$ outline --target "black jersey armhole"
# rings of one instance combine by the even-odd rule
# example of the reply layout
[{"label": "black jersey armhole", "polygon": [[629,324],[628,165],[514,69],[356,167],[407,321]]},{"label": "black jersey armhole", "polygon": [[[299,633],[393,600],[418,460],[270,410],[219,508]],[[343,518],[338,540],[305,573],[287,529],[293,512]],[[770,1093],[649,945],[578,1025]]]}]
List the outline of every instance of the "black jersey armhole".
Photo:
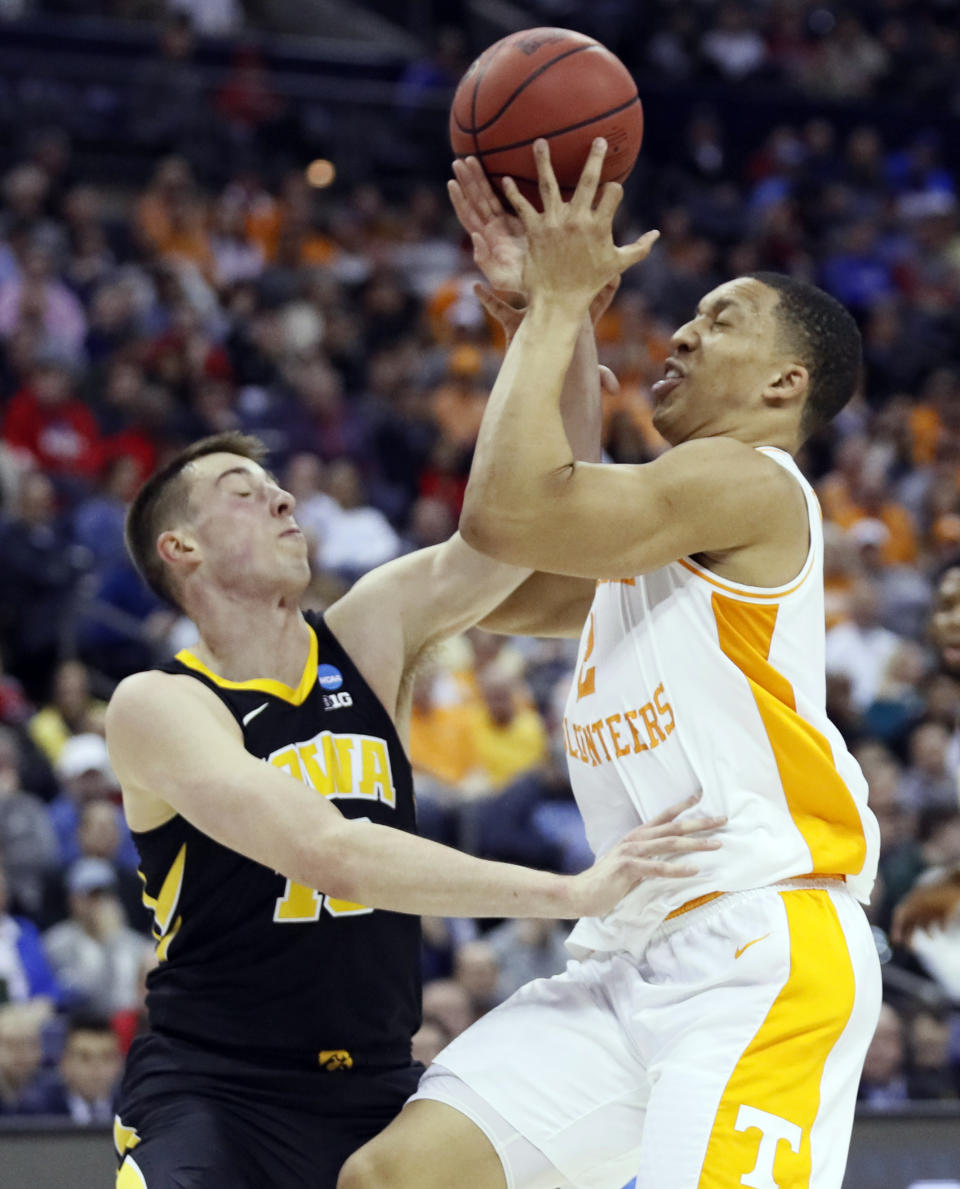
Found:
[{"label": "black jersey armhole", "polygon": [[368,695],[380,708],[390,725],[403,754],[406,755],[406,750],[403,746],[392,715],[385,706],[327,623],[323,613],[309,612],[304,616],[317,635],[320,652],[326,645],[359,681]]}]

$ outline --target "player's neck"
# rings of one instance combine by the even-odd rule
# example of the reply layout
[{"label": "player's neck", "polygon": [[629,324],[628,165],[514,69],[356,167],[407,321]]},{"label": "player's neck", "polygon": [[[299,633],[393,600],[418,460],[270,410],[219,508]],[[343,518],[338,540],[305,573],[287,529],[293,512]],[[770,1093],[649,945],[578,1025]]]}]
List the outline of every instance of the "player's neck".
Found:
[{"label": "player's neck", "polygon": [[706,426],[682,440],[704,439],[714,437],[725,437],[734,439],[754,448],[763,447],[775,447],[793,456],[797,454],[800,444],[796,434],[779,427],[761,424],[743,425],[726,424],[721,426]]},{"label": "player's neck", "polygon": [[227,680],[240,681],[268,678],[296,687],[300,681],[310,646],[309,630],[296,599],[281,600],[269,604],[239,605],[233,603],[216,614],[205,608],[205,614],[194,616],[201,637],[191,652],[211,670]]}]

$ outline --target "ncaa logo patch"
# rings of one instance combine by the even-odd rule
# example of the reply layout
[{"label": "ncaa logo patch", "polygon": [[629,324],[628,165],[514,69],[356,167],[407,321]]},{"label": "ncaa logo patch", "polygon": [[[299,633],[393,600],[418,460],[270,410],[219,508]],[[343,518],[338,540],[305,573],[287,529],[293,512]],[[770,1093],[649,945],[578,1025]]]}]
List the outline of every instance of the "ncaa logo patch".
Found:
[{"label": "ncaa logo patch", "polygon": [[318,683],[324,691],[332,692],[340,689],[343,684],[343,677],[341,671],[333,665],[325,664],[319,664],[317,670],[317,679]]}]

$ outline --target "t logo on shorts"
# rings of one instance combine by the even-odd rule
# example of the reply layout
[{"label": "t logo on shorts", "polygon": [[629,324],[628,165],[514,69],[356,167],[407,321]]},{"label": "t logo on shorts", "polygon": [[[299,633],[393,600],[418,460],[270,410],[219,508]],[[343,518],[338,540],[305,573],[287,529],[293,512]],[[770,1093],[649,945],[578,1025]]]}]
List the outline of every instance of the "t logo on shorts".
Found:
[{"label": "t logo on shorts", "polygon": [[778,1143],[785,1139],[794,1153],[799,1154],[802,1136],[802,1128],[776,1115],[750,1106],[740,1105],[734,1127],[736,1131],[743,1132],[756,1127],[761,1133],[757,1159],[752,1171],[741,1176],[740,1183],[753,1189],[780,1189],[773,1176]]}]

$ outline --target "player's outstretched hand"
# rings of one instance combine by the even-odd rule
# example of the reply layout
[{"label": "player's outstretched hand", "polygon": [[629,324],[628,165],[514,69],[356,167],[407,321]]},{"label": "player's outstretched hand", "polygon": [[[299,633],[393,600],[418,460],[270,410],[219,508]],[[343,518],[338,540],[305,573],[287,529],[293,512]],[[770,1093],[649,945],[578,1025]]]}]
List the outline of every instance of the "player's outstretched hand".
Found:
[{"label": "player's outstretched hand", "polygon": [[539,294],[586,310],[599,291],[630,267],[646,258],[660,232],[649,231],[632,244],[617,247],[612,236],[613,219],[623,195],[622,185],[607,182],[597,198],[601,171],[608,143],[600,137],[594,141],[572,199],[564,203],[550,161],[549,144],[542,138],[533,143],[543,212],[538,212],[509,177],[503,180],[504,191],[520,218],[528,242],[523,268],[523,291],[531,295]]},{"label": "player's outstretched hand", "polygon": [[960,867],[956,867],[937,878],[914,888],[899,904],[895,910],[891,932],[892,938],[898,944],[909,946],[916,930],[926,930],[932,927],[945,927],[954,915],[960,912]]},{"label": "player's outstretched hand", "polygon": [[694,863],[676,858],[696,852],[718,849],[722,844],[713,834],[726,824],[726,817],[680,816],[700,800],[699,793],[675,805],[661,815],[631,832],[606,855],[586,871],[575,877],[576,916],[601,916],[612,910],[623,897],[642,880],[656,876],[672,878],[688,877],[697,874],[698,869]]},{"label": "player's outstretched hand", "polygon": [[448,182],[448,192],[457,217],[465,231],[470,235],[476,265],[494,289],[523,296],[523,264],[526,247],[526,238],[521,220],[506,210],[488,180],[478,159],[473,156],[453,162],[454,179]]}]

